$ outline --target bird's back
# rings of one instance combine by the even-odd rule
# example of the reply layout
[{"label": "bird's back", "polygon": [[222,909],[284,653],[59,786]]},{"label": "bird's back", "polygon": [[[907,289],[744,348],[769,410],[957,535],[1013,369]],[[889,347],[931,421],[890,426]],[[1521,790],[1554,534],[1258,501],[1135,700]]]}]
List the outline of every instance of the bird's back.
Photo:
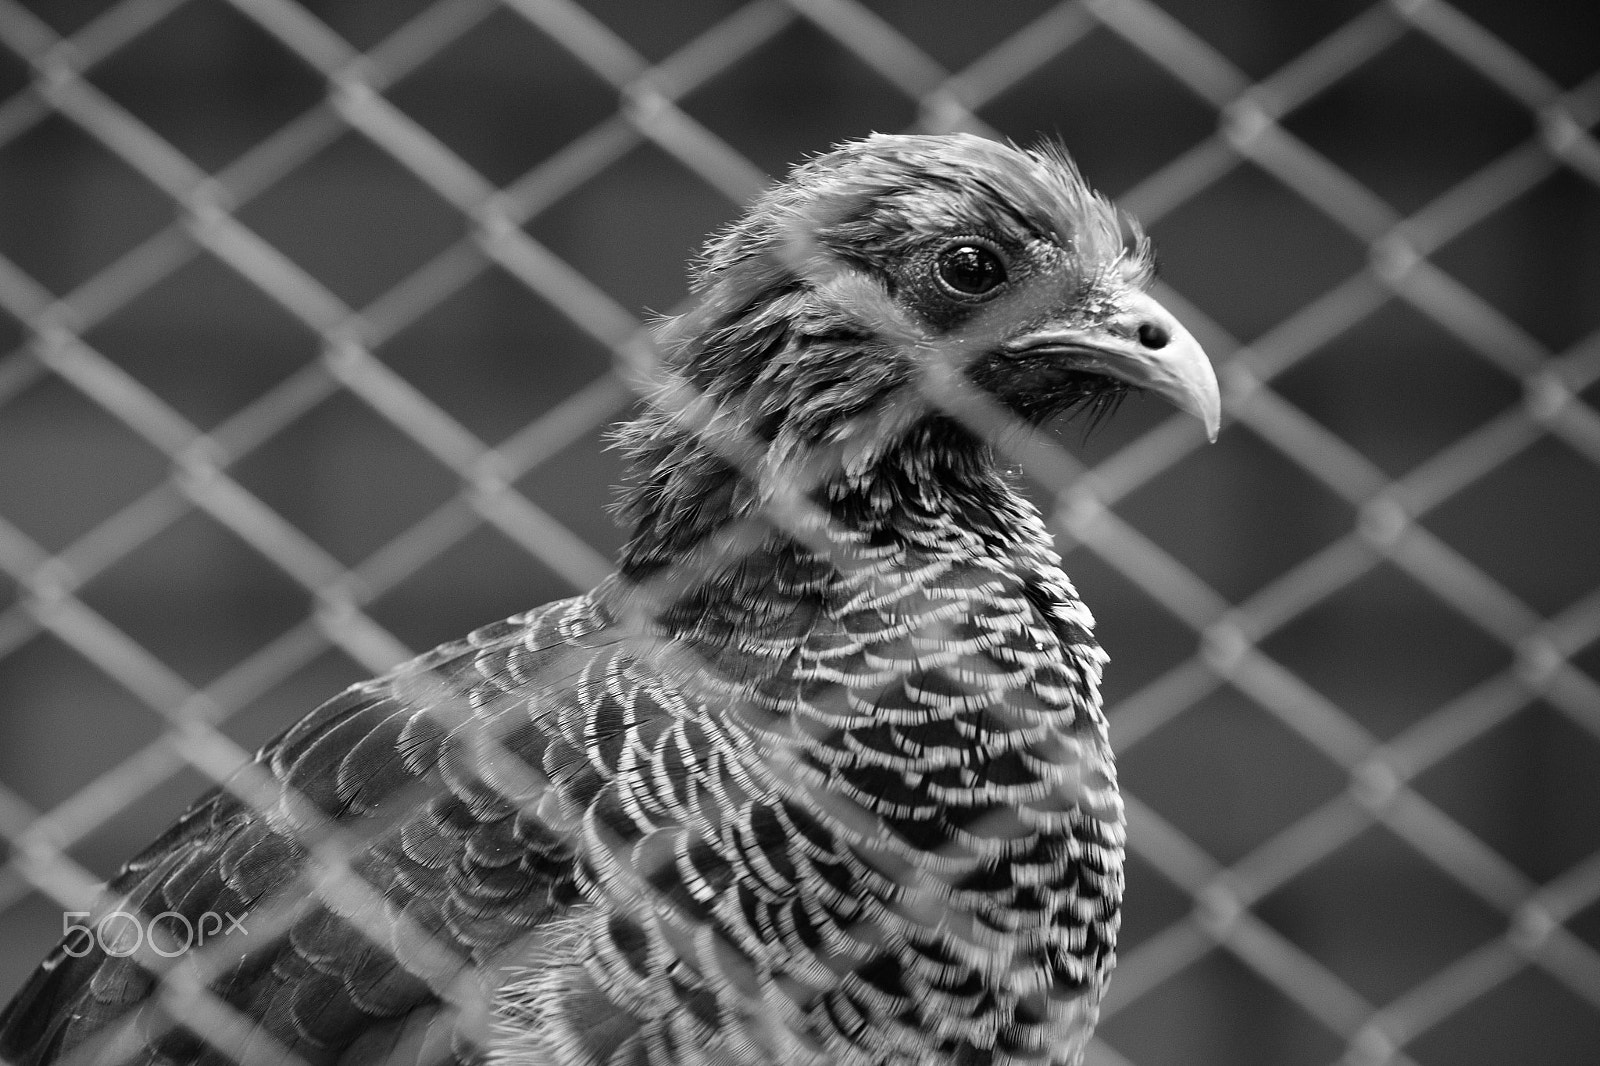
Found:
[{"label": "bird's back", "polygon": [[[547,758],[575,794],[596,789],[599,781],[560,729],[515,729],[533,707],[545,723],[584,716],[595,693],[581,679],[612,653],[604,617],[582,596],[487,627],[335,697],[268,745],[227,788],[211,791],[108,885],[108,897],[147,928],[211,932],[209,942],[159,948],[177,965],[195,961],[211,968],[213,994],[258,1024],[246,1039],[273,1060],[288,1050],[310,1065],[382,1058],[383,1033],[415,1035],[454,981],[569,904],[573,887],[572,842],[520,808],[504,782],[488,779],[493,767],[517,765],[536,775]],[[115,935],[131,923],[103,920],[60,943],[0,1016],[0,1055],[15,1066],[44,1066],[89,1040],[121,1034],[142,1050],[115,1061],[158,1063],[222,1062],[232,1058],[171,1019],[157,1003],[157,981]],[[348,1047],[358,1034],[369,1034],[351,1059]],[[165,960],[147,950],[141,957],[159,966]]]}]

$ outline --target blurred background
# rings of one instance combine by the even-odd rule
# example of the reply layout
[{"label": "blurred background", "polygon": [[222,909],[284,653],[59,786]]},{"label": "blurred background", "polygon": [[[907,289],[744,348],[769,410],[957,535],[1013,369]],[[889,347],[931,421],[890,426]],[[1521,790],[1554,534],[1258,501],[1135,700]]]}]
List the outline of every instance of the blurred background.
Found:
[{"label": "blurred background", "polygon": [[1093,1055],[1098,1064],[1592,1064],[1600,1047],[1600,37],[1600,5],[1234,0],[650,2],[646,0],[0,0],[0,838],[0,996],[8,996],[62,931],[59,888],[73,872],[107,878],[207,785],[192,765],[208,728],[251,750],[346,684],[484,622],[590,586],[621,540],[604,509],[622,472],[603,435],[634,403],[620,367],[643,322],[685,300],[684,261],[768,179],[806,155],[871,131],[963,129],[1066,144],[1094,183],[1144,220],[1160,248],[1159,296],[1200,338],[1220,368],[1227,420],[1216,446],[1158,402],[1135,401],[1096,433],[1062,429],[1075,476],[1034,486],[1113,660],[1105,688],[1133,824],[1122,958]]}]

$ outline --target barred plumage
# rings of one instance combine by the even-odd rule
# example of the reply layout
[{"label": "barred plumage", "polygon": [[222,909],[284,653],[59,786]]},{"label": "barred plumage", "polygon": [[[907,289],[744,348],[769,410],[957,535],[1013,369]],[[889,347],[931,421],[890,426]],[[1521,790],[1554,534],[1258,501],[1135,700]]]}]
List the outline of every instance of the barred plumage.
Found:
[{"label": "barred plumage", "polygon": [[[204,799],[110,886],[128,911],[244,911],[305,897],[282,933],[235,945],[210,988],[255,1023],[252,1038],[313,1065],[486,1058],[510,1066],[1077,1063],[1115,957],[1124,820],[1097,690],[1105,657],[1036,511],[1014,491],[984,436],[922,394],[928,375],[950,366],[1020,418],[1038,420],[1140,384],[1216,423],[1216,382],[1193,340],[1140,290],[1148,274],[1143,244],[1122,245],[1114,216],[1059,155],[1029,153],[968,137],[873,137],[807,163],[710,247],[696,286],[701,306],[665,331],[671,387],[693,387],[698,407],[662,401],[624,436],[639,475],[622,508],[634,531],[618,574],[593,591],[490,626],[335,698],[264,749],[256,762],[282,790],[363,839],[349,866],[381,896],[380,916],[345,898],[313,899],[321,831],[291,799],[262,814],[224,789]],[[0,1019],[0,1053],[21,1066],[53,1062],[135,1015],[146,1028],[133,1062],[196,1063],[235,1059],[165,1019],[154,976],[141,964],[68,939]],[[407,929],[426,933],[457,968],[420,963]],[[479,980],[482,1011],[458,979]]]}]

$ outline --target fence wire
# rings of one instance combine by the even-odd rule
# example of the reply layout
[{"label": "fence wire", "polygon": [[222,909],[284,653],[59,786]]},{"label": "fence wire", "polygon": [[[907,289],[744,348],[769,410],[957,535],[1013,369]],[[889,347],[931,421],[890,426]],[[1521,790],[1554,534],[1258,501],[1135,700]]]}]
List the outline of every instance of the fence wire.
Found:
[{"label": "fence wire", "polygon": [[[121,0],[69,28],[41,7],[0,0],[0,45],[22,64],[0,109],[0,155],[66,129],[160,195],[151,227],[85,277],[45,281],[0,242],[0,306],[21,328],[0,362],[0,422],[48,389],[62,389],[157,457],[162,473],[67,536],[29,534],[51,523],[0,499],[0,565],[16,592],[0,612],[0,671],[54,645],[161,719],[63,796],[0,780],[0,833],[10,848],[0,887],[19,978],[59,928],[22,932],[43,913],[106,910],[89,844],[144,805],[166,819],[162,789],[187,788],[194,770],[289,824],[314,857],[302,887],[255,916],[262,931],[285,927],[318,897],[351,914],[376,891],[348,867],[362,841],[305,810],[284,810],[269,778],[234,774],[250,760],[242,722],[334,651],[366,672],[383,672],[414,653],[378,605],[431,568],[471,569],[458,554],[489,528],[550,577],[549,594],[587,590],[610,571],[609,552],[538,479],[630,409],[655,360],[643,312],[539,225],[642,149],[660,153],[696,190],[709,222],[732,215],[768,182],[767,141],[744,143],[695,110],[695,95],[796,45],[848,55],[873,77],[874,116],[902,105],[911,128],[1029,138],[1004,105],[1049,72],[1119,48],[1177,84],[1208,118],[1200,136],[1139,174],[1117,200],[1156,234],[1242,171],[1261,176],[1356,250],[1343,274],[1338,255],[1303,249],[1330,278],[1312,296],[1267,296],[1267,326],[1246,337],[1176,277],[1156,293],[1205,342],[1223,381],[1226,428],[1220,460],[1181,417],[1153,417],[1087,459],[1033,437],[1010,455],[1033,485],[1074,573],[1106,574],[1104,588],[1149,599],[1182,634],[1135,685],[1111,690],[1112,741],[1129,769],[1130,927],[1090,1060],[1103,1063],[1283,1061],[1361,1064],[1486,1061],[1503,1056],[1486,1031],[1513,1033],[1538,1061],[1587,1061],[1600,1028],[1600,839],[1580,831],[1551,872],[1505,841],[1568,830],[1530,818],[1497,833],[1426,780],[1470,776],[1474,755],[1519,722],[1561,720],[1552,790],[1600,778],[1600,585],[1574,565],[1558,601],[1525,592],[1522,573],[1438,517],[1520,472],[1526,456],[1556,444],[1565,464],[1600,467],[1600,329],[1557,343],[1461,279],[1444,254],[1556,179],[1577,188],[1576,241],[1600,204],[1600,54],[1578,76],[1550,74],[1456,4],[1414,0],[1360,7],[1257,77],[1172,10],[1147,0],[1092,0],[1044,5],[958,65],[934,57],[899,7],[842,0],[755,0],[643,44],[619,15],[565,0],[436,0],[358,34],[346,8],[272,0]],[[1335,148],[1320,150],[1296,123],[1417,46],[1526,119],[1528,132],[1399,210]],[[309,606],[203,682],[97,604],[95,585],[199,514],[291,581]],[[491,273],[559,320],[577,347],[610,362],[509,432],[485,430],[397,370],[391,346]],[[117,316],[206,260],[224,263],[316,349],[282,378],[217,417],[187,412],[115,347]],[[267,48],[310,71],[304,111],[284,115],[219,166],[202,165],[99,77],[119,63],[158,64],[172,24],[197,8],[223,10],[255,27]],[[556,55],[611,104],[514,171],[469,161],[439,120],[396,102],[404,86],[477,31],[508,16],[539,44],[528,70]],[[305,434],[312,414],[352,403],[446,471],[451,487],[379,544],[326,546],[254,485],[250,464]],[[1398,305],[1451,339],[1451,373],[1506,381],[1517,394],[1454,422],[1449,440],[1406,463],[1379,456],[1295,381]],[[352,136],[455,222],[439,248],[359,299],[251,215]],[[1444,700],[1396,693],[1405,721],[1378,724],[1318,667],[1276,650],[1286,634],[1373,582],[1405,581],[1448,617],[1441,637],[1485,665]],[[1343,529],[1239,595],[1185,548],[1193,529],[1143,503],[1185,477],[1212,478],[1239,438],[1341,509]],[[1285,734],[1178,783],[1138,773],[1140,752],[1192,741],[1219,694],[1238,694],[1254,716],[1228,735]],[[229,1007],[204,990],[221,957],[201,950],[170,961],[146,949],[172,1013],[224,1052],[254,1062]],[[368,931],[464,1015],[482,1007],[477,973],[401,916]],[[1335,941],[1378,949],[1396,914],[1427,929],[1433,898],[1475,915],[1440,933],[1423,971],[1352,966]],[[1220,847],[1187,810],[1227,780],[1243,782],[1249,804],[1279,809],[1242,848]],[[1417,900],[1363,890],[1386,869],[1350,857],[1377,829],[1424,873]],[[1272,761],[1287,742],[1317,754],[1291,801],[1274,798]],[[1578,484],[1527,519],[1593,525],[1593,490]],[[1357,892],[1324,914],[1287,914],[1305,883],[1322,880]],[[803,537],[818,523],[797,489],[767,515]],[[919,399],[994,428],[965,398],[929,388]],[[1350,666],[1366,646],[1331,633],[1319,661]],[[1286,1016],[1275,1042],[1233,1043],[1260,1017]],[[658,398],[710,435],[700,396]],[[716,438],[730,462],[760,468],[749,442]],[[1161,918],[1137,919],[1141,892],[1172,895]],[[59,435],[25,461],[46,469],[67,445]],[[1343,388],[1387,389],[1361,361]],[[1236,492],[1305,492],[1267,479]],[[1139,631],[1106,636],[1114,660]],[[6,191],[6,211],[28,211],[25,192]],[[637,590],[643,607],[671,589]],[[783,122],[776,103],[757,122]]]}]

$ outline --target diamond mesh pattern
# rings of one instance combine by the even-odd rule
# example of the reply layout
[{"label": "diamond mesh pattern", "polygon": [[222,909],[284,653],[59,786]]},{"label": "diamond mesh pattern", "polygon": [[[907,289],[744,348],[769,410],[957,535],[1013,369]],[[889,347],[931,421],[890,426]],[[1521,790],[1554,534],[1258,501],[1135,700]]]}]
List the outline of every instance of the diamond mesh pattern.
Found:
[{"label": "diamond mesh pattern", "polygon": [[[1211,451],[1186,420],[1140,407],[1078,449],[1029,438],[1015,451],[1113,654],[1109,710],[1131,810],[1128,935],[1092,1055],[1097,1063],[1588,1061],[1600,1033],[1600,834],[1600,575],[1592,542],[1600,463],[1600,140],[1600,30],[1435,0],[1333,5],[1290,26],[1265,3],[1231,21],[1211,5],[1114,0],[1019,5],[979,16],[949,5],[761,0],[696,9],[530,0],[315,4],[278,0],[122,0],[88,10],[0,1],[0,169],[12,218],[0,228],[0,573],[0,719],[11,754],[0,760],[0,928],[9,990],[58,933],[56,911],[97,907],[96,884],[207,781],[227,780],[257,744],[339,687],[499,614],[590,586],[606,573],[617,536],[593,516],[616,469],[594,442],[631,405],[654,360],[640,307],[682,308],[681,258],[790,159],[873,126],[1031,137],[1059,129],[1088,172],[1154,232],[1167,262],[1157,294],[1206,343],[1223,381],[1227,432]],[[206,994],[203,949],[165,966],[168,992],[190,1026],[227,1051],[236,1042],[227,1007]],[[186,123],[170,83],[240,62],[263,88]],[[442,995],[470,1000],[472,977],[416,929],[383,928]],[[356,899],[371,891],[343,865],[350,841],[323,827],[317,892]],[[995,428],[969,398],[932,388],[924,399]],[[271,807],[276,790],[246,778],[243,794]],[[305,899],[278,901],[266,920],[290,921]]]}]

